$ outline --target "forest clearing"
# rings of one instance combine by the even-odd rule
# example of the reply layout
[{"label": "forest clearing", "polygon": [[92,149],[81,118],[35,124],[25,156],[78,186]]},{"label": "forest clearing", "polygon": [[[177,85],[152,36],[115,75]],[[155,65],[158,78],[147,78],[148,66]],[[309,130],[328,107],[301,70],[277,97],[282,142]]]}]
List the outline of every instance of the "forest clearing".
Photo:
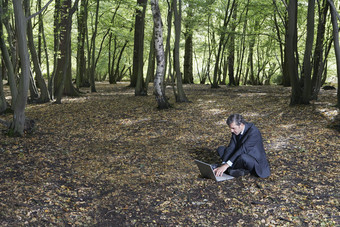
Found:
[{"label": "forest clearing", "polygon": [[[1,133],[0,162],[0,226],[215,226],[219,225],[234,226],[340,226],[339,181],[340,142],[339,123],[333,121],[340,113],[336,106],[336,90],[321,90],[317,101],[310,105],[289,106],[290,88],[279,86],[249,86],[212,88],[208,85],[183,85],[190,103],[175,103],[169,86],[166,91],[173,108],[158,111],[154,95],[134,97],[134,88],[127,87],[128,83],[111,84],[104,82],[97,84],[97,93],[91,93],[85,88],[81,88],[84,93],[80,98],[64,97],[62,104],[29,104],[26,109],[26,117],[35,120],[35,128],[33,132],[22,137],[9,137]],[[219,183],[201,178],[194,160],[199,159],[211,163],[219,161],[215,152],[218,145],[227,145],[231,134],[224,120],[232,113],[241,113],[246,120],[255,124],[261,131],[272,173],[270,177],[262,179],[250,175]],[[8,121],[13,117],[10,113],[0,117]]]}]

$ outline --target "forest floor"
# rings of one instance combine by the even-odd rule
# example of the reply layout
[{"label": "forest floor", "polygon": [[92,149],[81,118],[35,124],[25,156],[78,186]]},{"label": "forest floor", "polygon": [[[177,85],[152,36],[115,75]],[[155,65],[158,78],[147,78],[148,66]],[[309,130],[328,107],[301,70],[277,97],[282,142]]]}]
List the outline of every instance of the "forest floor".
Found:
[{"label": "forest floor", "polygon": [[[290,89],[279,86],[264,86],[222,87],[214,90],[207,85],[185,85],[185,91],[190,103],[175,103],[171,88],[166,89],[174,108],[158,111],[154,96],[134,97],[134,90],[123,83],[113,85],[97,83],[97,93],[91,93],[84,89],[84,96],[77,98],[64,98],[61,104],[40,104],[28,105],[26,115],[37,122],[34,132],[17,139],[0,134],[0,226],[219,226],[340,226],[340,184],[339,180],[340,148],[339,123],[334,123],[334,118],[340,114],[336,107],[336,91],[321,91],[319,100],[312,105],[289,107]],[[272,173],[270,177],[262,179],[249,175],[222,182],[202,178],[193,160],[198,159],[211,163],[219,162],[215,150],[220,145],[227,145],[231,135],[225,121],[230,113],[241,113],[247,121],[254,123],[261,130]],[[0,116],[11,121],[12,114]],[[152,86],[148,92],[152,95]]]}]

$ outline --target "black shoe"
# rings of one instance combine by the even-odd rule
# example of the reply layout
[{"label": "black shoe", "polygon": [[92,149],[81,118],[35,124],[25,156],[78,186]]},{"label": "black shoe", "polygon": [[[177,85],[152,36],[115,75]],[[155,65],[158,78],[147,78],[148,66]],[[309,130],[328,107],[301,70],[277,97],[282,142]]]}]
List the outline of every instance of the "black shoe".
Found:
[{"label": "black shoe", "polygon": [[229,175],[230,175],[234,177],[238,177],[243,176],[249,174],[249,171],[244,169],[231,169],[228,171]]}]

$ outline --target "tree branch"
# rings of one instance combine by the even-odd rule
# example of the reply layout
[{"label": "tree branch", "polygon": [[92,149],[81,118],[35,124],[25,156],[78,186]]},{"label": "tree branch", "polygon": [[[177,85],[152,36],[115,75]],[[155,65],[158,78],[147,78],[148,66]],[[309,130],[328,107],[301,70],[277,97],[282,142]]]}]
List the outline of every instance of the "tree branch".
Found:
[{"label": "tree branch", "polygon": [[329,0],[327,0],[328,3],[332,9],[335,13],[337,17],[339,20],[340,22],[340,16],[338,12],[337,11],[336,7],[334,5],[333,1]]},{"label": "tree branch", "polygon": [[33,14],[26,19],[29,20],[34,17],[38,15],[44,10],[47,8],[50,3],[52,3],[53,0],[50,0],[41,10]]}]

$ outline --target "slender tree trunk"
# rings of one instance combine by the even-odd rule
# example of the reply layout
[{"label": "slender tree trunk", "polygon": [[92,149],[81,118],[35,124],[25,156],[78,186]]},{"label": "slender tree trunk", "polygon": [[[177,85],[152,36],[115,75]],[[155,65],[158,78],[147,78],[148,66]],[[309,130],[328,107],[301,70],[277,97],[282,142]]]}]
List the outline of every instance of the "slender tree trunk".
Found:
[{"label": "slender tree trunk", "polygon": [[185,46],[184,65],[184,78],[183,83],[189,84],[194,83],[193,78],[193,35],[191,30],[189,28],[185,34]]},{"label": "slender tree trunk", "polygon": [[11,130],[12,130],[14,134],[22,135],[24,134],[25,120],[25,110],[28,93],[29,81],[30,67],[30,63],[27,45],[26,32],[27,27],[27,23],[24,12],[22,7],[21,0],[13,0],[13,4],[16,26],[16,30],[19,52],[21,67],[21,73],[18,90],[18,96],[14,107],[13,122],[11,126]]},{"label": "slender tree trunk", "polygon": [[[239,49],[239,57],[236,75],[236,82],[239,86],[240,84],[243,67],[243,64],[245,52],[246,46],[246,40],[245,42],[247,31],[248,23],[247,19],[245,21],[244,19],[243,31],[240,48]],[[246,18],[248,18],[248,16],[249,6],[248,8],[249,2],[251,0],[248,0],[245,17]]]},{"label": "slender tree trunk", "polygon": [[[287,17],[288,19],[287,12],[286,10],[284,16],[281,16],[276,3],[276,0],[273,0],[274,5],[276,9],[274,16],[275,27],[277,35],[280,48],[281,69],[282,77],[282,85],[286,87],[290,86],[290,79],[289,74],[287,60],[288,62],[287,56],[286,45],[287,39],[287,35],[288,27],[287,29],[288,22]],[[281,23],[284,24],[285,30],[285,34],[284,41],[281,37],[281,32],[279,27],[279,23],[277,20],[277,16],[278,14],[281,19]]]},{"label": "slender tree trunk", "polygon": [[332,0],[328,0],[328,2],[331,6],[330,8],[332,25],[333,27],[333,31],[334,49],[336,57],[337,73],[338,82],[337,99],[337,106],[340,107],[340,65],[340,55],[339,36],[339,28],[337,18],[337,13],[336,9]]},{"label": "slender tree trunk", "polygon": [[325,46],[324,42],[325,38],[326,24],[328,15],[328,11],[329,7],[328,8],[327,0],[323,0],[320,6],[320,2],[318,3],[319,5],[318,25],[317,32],[316,42],[315,46],[313,59],[314,65],[313,64],[312,91],[312,99],[316,100],[322,84],[321,82],[322,80],[322,76],[325,68],[324,65],[326,57],[325,55],[324,57],[324,46]]},{"label": "slender tree trunk", "polygon": [[137,5],[143,8],[142,9],[141,11],[138,7],[136,10],[135,23],[134,46],[133,61],[133,74],[131,78],[131,81],[130,86],[135,87],[135,95],[137,96],[142,95],[146,95],[144,89],[143,91],[144,86],[143,71],[143,64],[144,37],[145,17],[147,2],[147,0],[137,0]]},{"label": "slender tree trunk", "polygon": [[1,1],[2,6],[3,8],[3,12],[1,12],[3,19],[2,17],[2,22],[5,27],[7,31],[7,44],[9,45],[9,49],[10,57],[13,70],[15,76],[18,75],[19,68],[19,64],[17,46],[17,42],[15,38],[13,36],[15,35],[15,31],[12,29],[16,29],[10,24],[10,21],[12,21],[11,14],[12,16],[10,9],[9,11],[8,3],[9,1],[7,0],[5,1]]},{"label": "slender tree trunk", "polygon": [[[233,34],[230,34],[230,39],[228,55],[228,62],[229,82],[229,86],[234,85],[236,86],[237,85],[235,80],[234,71],[234,67],[235,49],[235,33],[231,33]],[[235,31],[236,27],[237,8],[237,5],[235,5],[235,7],[233,11],[233,16],[232,14],[233,21],[231,27],[231,31]]]},{"label": "slender tree trunk", "polygon": [[297,52],[296,45],[297,41],[296,37],[297,29],[297,1],[290,1],[289,3],[288,10],[289,20],[288,24],[287,47],[287,54],[289,69],[290,80],[292,85],[291,97],[291,101],[290,104],[292,105],[299,104],[301,103],[302,91],[299,83],[298,74],[298,67],[296,52]]},{"label": "slender tree trunk", "polygon": [[85,45],[86,32],[88,8],[87,9],[88,4],[88,0],[82,0],[78,15],[78,28],[77,59],[77,67],[76,84],[77,88],[87,86],[85,83],[86,72],[86,68]]},{"label": "slender tree trunk", "polygon": [[34,79],[33,76],[31,69],[30,67],[29,83],[30,99],[31,102],[36,102],[38,101],[40,96]]},{"label": "slender tree trunk", "polygon": [[98,22],[99,10],[99,0],[97,0],[96,12],[95,21],[95,27],[94,31],[92,35],[92,41],[91,39],[92,46],[92,50],[91,63],[92,63],[91,67],[90,80],[91,88],[91,92],[96,92],[95,83],[95,70],[96,66],[95,62],[96,44],[97,27]]},{"label": "slender tree trunk", "polygon": [[[27,21],[27,32],[28,44],[31,55],[32,61],[33,62],[36,79],[38,86],[40,89],[40,93],[39,102],[45,103],[50,101],[50,97],[49,94],[48,89],[44,80],[40,66],[39,59],[34,43],[33,38],[33,29],[31,19]],[[30,16],[30,0],[25,0],[25,4],[26,14],[28,16]],[[34,82],[35,81],[32,81],[32,86]]]},{"label": "slender tree trunk", "polygon": [[303,67],[302,78],[304,78],[304,83],[303,92],[302,103],[308,104],[311,98],[312,92],[311,75],[312,71],[312,67],[311,60],[313,44],[314,36],[314,16],[315,0],[309,0],[308,3],[307,27],[307,33],[305,49]]},{"label": "slender tree trunk", "polygon": [[[38,60],[40,65],[41,65],[41,61],[42,47],[42,40],[43,24],[43,18],[41,12],[38,17],[38,39],[37,46],[38,44],[37,50]],[[37,0],[37,4],[38,10],[39,12],[41,9],[41,0]]]},{"label": "slender tree trunk", "polygon": [[177,10],[177,0],[174,0],[173,4],[174,10],[174,15],[175,23],[174,21],[175,27],[175,37],[174,56],[174,63],[176,75],[177,83],[177,94],[176,101],[179,102],[188,102],[188,100],[185,94],[182,83],[182,77],[180,69],[179,52],[179,46],[181,30],[181,0],[179,0],[179,10]]},{"label": "slender tree trunk", "polygon": [[53,28],[54,32],[54,46],[53,65],[53,71],[51,77],[48,82],[48,89],[50,93],[52,99],[54,98],[56,91],[56,83],[58,83],[57,78],[56,80],[57,74],[57,67],[58,62],[59,50],[61,44],[59,44],[60,38],[60,24],[62,7],[61,6],[61,0],[55,0],[54,19],[54,24]]},{"label": "slender tree trunk", "polygon": [[[113,51],[111,50],[112,48],[112,42],[111,40],[113,35],[111,32],[109,39],[109,63],[110,65],[108,67],[109,79],[109,83],[111,84],[115,84],[116,82],[116,78],[114,78],[114,68],[116,56],[117,46],[117,39],[115,35],[114,40],[114,44]],[[112,57],[112,61],[111,59]]]},{"label": "slender tree trunk", "polygon": [[163,44],[163,40],[162,21],[158,3],[158,0],[151,0],[151,7],[153,15],[154,26],[155,36],[155,48],[156,52],[157,66],[155,78],[154,83],[154,92],[155,96],[158,106],[159,109],[168,109],[170,106],[165,95],[165,90],[163,85],[164,79],[165,67],[165,57]]},{"label": "slender tree trunk", "polygon": [[[227,21],[229,9],[229,7],[228,6],[227,9],[225,10],[225,14],[222,30],[220,37],[219,44],[215,61],[215,65],[213,75],[213,80],[211,86],[213,88],[217,88],[219,87],[218,82],[218,75],[220,58],[222,50],[222,46],[224,42],[225,34],[225,32],[227,28]],[[230,1],[228,1],[228,5],[229,6]]]},{"label": "slender tree trunk", "polygon": [[[7,107],[7,104],[3,88],[3,81],[2,70],[0,70],[0,114],[1,114],[6,111]],[[2,68],[0,65],[0,69]]]},{"label": "slender tree trunk", "polygon": [[150,49],[149,53],[148,64],[146,80],[146,92],[148,89],[148,85],[150,81],[150,80],[154,80],[155,66],[155,32],[153,28],[152,40],[151,38],[150,45]]},{"label": "slender tree trunk", "polygon": [[[17,98],[18,92],[16,84],[14,68],[6,45],[4,40],[3,27],[3,22],[4,18],[2,17],[3,15],[2,11],[0,14],[0,45],[1,51],[5,65],[7,69],[8,81],[9,82],[12,99],[11,102],[12,109],[13,109]],[[2,8],[2,1],[0,0],[0,8]]]},{"label": "slender tree trunk", "polygon": [[[171,1],[167,0],[168,7],[167,20],[167,35],[165,51],[165,70],[164,79],[165,81],[167,68],[169,69],[168,72],[168,78],[171,77],[172,73],[171,72],[172,68],[171,63],[171,56],[170,45],[172,22],[172,13],[173,15],[172,4],[173,6],[172,0]],[[163,84],[165,90],[166,83],[164,82]],[[169,61],[169,68],[168,65],[168,59]]]},{"label": "slender tree trunk", "polygon": [[115,83],[116,83],[119,77],[120,63],[125,49],[128,43],[128,40],[126,40],[121,50],[120,51],[118,58],[117,57],[117,62],[115,71],[113,75],[114,84]]}]

